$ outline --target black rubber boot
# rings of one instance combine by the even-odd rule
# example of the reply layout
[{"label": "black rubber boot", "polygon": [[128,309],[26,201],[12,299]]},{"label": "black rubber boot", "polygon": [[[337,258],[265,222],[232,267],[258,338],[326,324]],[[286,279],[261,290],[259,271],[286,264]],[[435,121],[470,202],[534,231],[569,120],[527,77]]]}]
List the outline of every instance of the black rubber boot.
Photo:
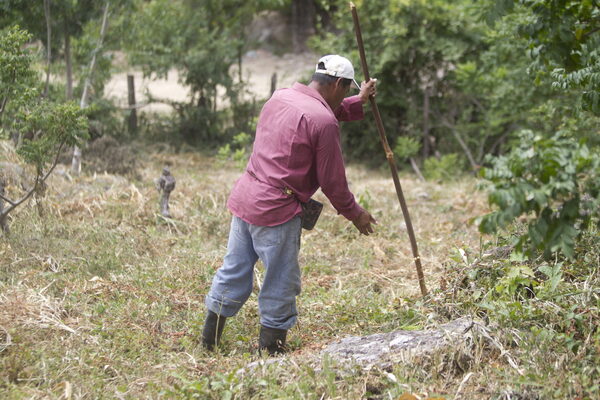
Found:
[{"label": "black rubber boot", "polygon": [[269,355],[273,356],[273,355],[286,353],[287,349],[285,345],[286,341],[287,330],[282,329],[278,329],[266,327],[261,325],[260,331],[259,342],[259,352],[266,350],[268,351]]},{"label": "black rubber boot", "polygon": [[219,345],[221,336],[225,325],[226,317],[221,316],[209,310],[207,315],[202,334],[202,343],[205,348],[209,350],[213,350],[215,346]]}]

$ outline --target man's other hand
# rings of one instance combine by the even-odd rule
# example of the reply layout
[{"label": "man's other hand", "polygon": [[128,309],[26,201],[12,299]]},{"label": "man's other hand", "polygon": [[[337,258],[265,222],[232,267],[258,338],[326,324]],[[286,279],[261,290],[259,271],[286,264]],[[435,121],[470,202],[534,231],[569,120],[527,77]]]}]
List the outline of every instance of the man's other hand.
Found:
[{"label": "man's other hand", "polygon": [[376,85],[377,79],[371,78],[370,78],[369,82],[363,82],[362,81],[360,90],[359,95],[363,104],[364,104],[368,101],[370,96],[371,96],[375,97],[376,93]]},{"label": "man's other hand", "polygon": [[374,232],[374,230],[371,224],[377,224],[377,221],[368,212],[363,210],[352,222],[361,234],[368,235]]}]

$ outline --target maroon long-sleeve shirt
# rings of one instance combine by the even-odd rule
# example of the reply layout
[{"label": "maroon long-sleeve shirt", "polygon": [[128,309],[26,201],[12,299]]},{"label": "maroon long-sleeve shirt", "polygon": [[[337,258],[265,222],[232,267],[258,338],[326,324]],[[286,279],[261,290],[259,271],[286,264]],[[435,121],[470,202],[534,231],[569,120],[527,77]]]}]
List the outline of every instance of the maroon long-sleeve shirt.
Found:
[{"label": "maroon long-sleeve shirt", "polygon": [[[263,107],[258,122],[253,150],[246,171],[236,183],[228,199],[228,207],[233,214],[251,224],[263,226],[275,226],[288,221],[302,211],[299,201],[306,202],[320,187],[337,211],[351,221],[363,211],[348,188],[340,141],[339,121],[359,120],[364,117],[362,103],[358,96],[347,97],[334,112],[316,90],[300,83],[295,83],[292,88],[277,90]],[[294,194],[290,195],[285,189],[291,190]]]}]

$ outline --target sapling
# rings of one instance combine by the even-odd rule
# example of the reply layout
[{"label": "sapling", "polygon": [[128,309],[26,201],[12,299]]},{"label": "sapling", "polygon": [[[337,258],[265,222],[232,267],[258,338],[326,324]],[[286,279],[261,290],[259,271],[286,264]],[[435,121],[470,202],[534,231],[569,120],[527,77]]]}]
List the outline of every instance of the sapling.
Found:
[{"label": "sapling", "polygon": [[0,228],[5,234],[9,233],[8,218],[9,214],[35,194],[45,189],[45,182],[56,166],[61,152],[65,146],[73,146],[79,144],[87,135],[87,121],[81,109],[74,103],[57,104],[43,103],[38,105],[34,105],[30,111],[22,116],[23,120],[22,128],[34,132],[39,132],[31,139],[25,139],[17,151],[24,161],[34,167],[35,173],[32,186],[17,200],[10,199],[5,192],[5,186],[0,182],[0,200],[8,203],[7,208],[0,204]]},{"label": "sapling", "polygon": [[[73,103],[57,104],[39,100],[36,89],[35,74],[32,68],[32,59],[30,54],[23,46],[30,39],[30,35],[17,27],[12,27],[1,32],[0,39],[0,97],[0,118],[10,104],[13,117],[10,125],[19,132],[17,154],[27,163],[34,167],[35,175],[32,185],[24,189],[24,194],[17,199],[10,198],[5,182],[0,176],[0,230],[5,234],[9,233],[8,215],[33,195],[43,193],[46,187],[45,182],[57,164],[60,152],[66,146],[73,146],[81,142],[87,135],[87,121],[82,110]],[[32,133],[25,140],[23,133]]]}]

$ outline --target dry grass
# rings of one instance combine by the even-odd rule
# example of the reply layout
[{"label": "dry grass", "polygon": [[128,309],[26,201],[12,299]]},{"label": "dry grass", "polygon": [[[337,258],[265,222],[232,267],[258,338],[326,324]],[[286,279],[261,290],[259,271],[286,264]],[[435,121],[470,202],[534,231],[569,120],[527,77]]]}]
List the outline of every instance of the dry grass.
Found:
[{"label": "dry grass", "polygon": [[[376,371],[342,379],[327,365],[319,372],[300,360],[316,354],[327,344],[340,337],[432,325],[444,319],[441,315],[420,313],[418,285],[403,219],[389,174],[354,165],[347,169],[352,190],[378,219],[377,234],[361,238],[352,225],[337,214],[320,192],[316,197],[327,204],[315,230],[303,234],[301,261],[303,268],[303,292],[298,301],[300,323],[290,332],[289,341],[298,365],[286,371],[268,369],[263,373],[242,380],[234,372],[253,359],[258,325],[256,292],[237,316],[228,321],[222,353],[206,354],[197,343],[204,316],[203,298],[224,255],[230,220],[225,204],[230,188],[241,171],[216,165],[215,160],[195,153],[180,154],[148,150],[139,162],[139,180],[104,174],[84,175],[73,179],[63,167],[51,177],[41,217],[31,203],[18,211],[12,221],[12,236],[0,241],[0,392],[11,398],[180,398],[184,397],[223,398],[282,398],[333,399],[392,398],[410,390],[422,399],[433,396],[455,397],[457,393],[474,393],[470,398],[490,398],[490,391],[477,392],[490,368],[511,367],[498,350],[482,344],[469,349],[473,360],[491,359],[488,366],[455,367],[461,359],[451,354],[439,354],[420,361],[417,368],[398,364],[392,372]],[[474,178],[448,183],[422,183],[405,174],[401,179],[414,225],[429,289],[438,290],[452,260],[462,248],[467,259],[479,256],[480,236],[469,220],[486,212],[484,194],[476,191]],[[178,182],[171,198],[172,221],[158,215],[158,195],[153,182],[167,163]]]}]

